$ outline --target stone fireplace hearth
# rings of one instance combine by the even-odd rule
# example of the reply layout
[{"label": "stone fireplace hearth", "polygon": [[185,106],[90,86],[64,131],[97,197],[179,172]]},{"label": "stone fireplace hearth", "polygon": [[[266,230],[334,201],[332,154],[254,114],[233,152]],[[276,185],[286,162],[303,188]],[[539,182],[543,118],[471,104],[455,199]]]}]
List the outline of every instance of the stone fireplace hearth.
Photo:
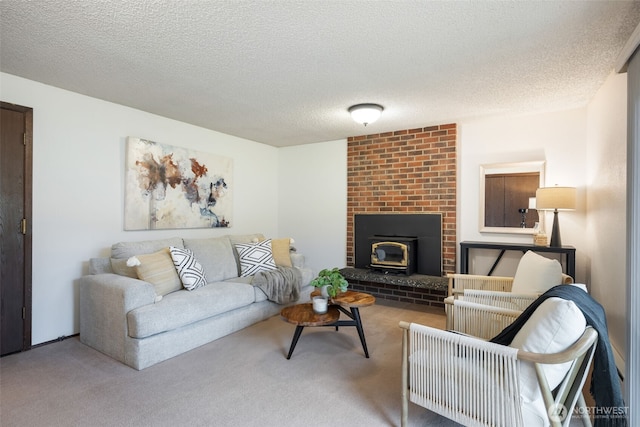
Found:
[{"label": "stone fireplace hearth", "polygon": [[448,278],[416,274],[408,276],[401,274],[384,274],[367,269],[353,268],[348,267],[340,270],[344,277],[349,281],[349,289],[369,293],[379,298],[400,302],[430,306],[444,309],[444,299],[447,295],[448,289]]}]

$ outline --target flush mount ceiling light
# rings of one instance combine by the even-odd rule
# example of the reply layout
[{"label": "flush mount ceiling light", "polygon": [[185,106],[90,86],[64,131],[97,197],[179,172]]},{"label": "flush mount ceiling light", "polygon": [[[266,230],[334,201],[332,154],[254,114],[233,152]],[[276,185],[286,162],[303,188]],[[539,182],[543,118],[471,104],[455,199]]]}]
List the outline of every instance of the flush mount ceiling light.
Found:
[{"label": "flush mount ceiling light", "polygon": [[352,116],[353,120],[365,126],[376,121],[380,116],[383,110],[382,106],[377,104],[368,103],[364,104],[359,104],[351,106],[348,110]]}]

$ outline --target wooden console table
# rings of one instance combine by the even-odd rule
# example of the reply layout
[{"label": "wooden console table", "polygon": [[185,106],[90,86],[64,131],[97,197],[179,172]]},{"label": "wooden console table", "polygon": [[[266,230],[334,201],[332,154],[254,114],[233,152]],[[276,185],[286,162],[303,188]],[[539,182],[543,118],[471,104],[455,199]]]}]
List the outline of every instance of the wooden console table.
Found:
[{"label": "wooden console table", "polygon": [[553,253],[560,254],[565,256],[565,273],[570,276],[575,280],[575,248],[571,246],[552,247],[544,246],[536,246],[532,244],[501,243],[485,242],[472,242],[466,241],[460,243],[461,252],[460,257],[461,264],[460,271],[463,274],[469,274],[469,249],[493,249],[500,250],[500,253],[495,261],[488,274],[491,275],[497,266],[502,257],[506,251],[520,251],[523,253],[530,250],[534,252],[547,253]]}]

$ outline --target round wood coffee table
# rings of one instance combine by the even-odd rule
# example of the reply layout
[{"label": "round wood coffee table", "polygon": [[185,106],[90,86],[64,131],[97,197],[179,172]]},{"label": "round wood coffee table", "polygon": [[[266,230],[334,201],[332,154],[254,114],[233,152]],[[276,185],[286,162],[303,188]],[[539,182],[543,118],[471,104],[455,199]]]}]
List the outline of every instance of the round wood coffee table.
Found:
[{"label": "round wood coffee table", "polygon": [[327,326],[336,324],[340,316],[340,312],[338,308],[334,306],[329,306],[326,313],[320,314],[314,312],[311,303],[305,303],[283,308],[280,313],[282,318],[288,322],[296,325],[295,331],[287,358],[290,359],[299,338],[305,326]]},{"label": "round wood coffee table", "polygon": [[330,299],[330,304],[336,305],[340,311],[350,318],[351,320],[338,321],[335,326],[355,326],[357,330],[366,358],[369,358],[368,349],[366,343],[364,331],[359,311],[359,307],[365,307],[373,305],[376,299],[373,295],[362,292],[347,290]]},{"label": "round wood coffee table", "polygon": [[[366,293],[348,290],[335,297],[329,299],[329,306],[326,314],[315,314],[310,303],[297,305],[284,308],[281,312],[282,318],[290,323],[296,324],[296,328],[289,353],[286,359],[290,358],[304,326],[335,326],[337,331],[340,326],[352,326],[356,327],[363,349],[366,358],[369,358],[368,348],[367,348],[363,326],[359,312],[359,308],[369,306],[375,304],[375,296]],[[340,312],[343,313],[352,320],[339,320]],[[320,291],[316,290],[311,293],[312,298],[320,295]],[[335,319],[331,320],[326,317],[331,313],[335,313]]]},{"label": "round wood coffee table", "polygon": [[348,290],[330,299],[331,303],[347,308],[356,308],[369,306],[374,304],[376,299],[373,295],[362,292],[352,291]]}]

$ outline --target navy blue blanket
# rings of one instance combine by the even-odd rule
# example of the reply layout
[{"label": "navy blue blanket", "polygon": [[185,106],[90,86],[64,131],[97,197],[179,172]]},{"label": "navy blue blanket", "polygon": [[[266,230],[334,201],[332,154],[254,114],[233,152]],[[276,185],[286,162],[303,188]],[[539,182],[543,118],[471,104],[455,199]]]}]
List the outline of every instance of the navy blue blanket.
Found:
[{"label": "navy blue blanket", "polygon": [[490,341],[504,345],[509,345],[517,333],[538,306],[546,299],[552,297],[557,297],[573,301],[584,314],[587,324],[593,327],[598,333],[597,345],[594,353],[592,378],[590,390],[596,405],[595,412],[594,427],[615,426],[627,426],[626,410],[613,354],[609,339],[605,313],[603,307],[588,294],[576,286],[564,285],[559,285],[550,289],[533,302],[515,321]]}]

